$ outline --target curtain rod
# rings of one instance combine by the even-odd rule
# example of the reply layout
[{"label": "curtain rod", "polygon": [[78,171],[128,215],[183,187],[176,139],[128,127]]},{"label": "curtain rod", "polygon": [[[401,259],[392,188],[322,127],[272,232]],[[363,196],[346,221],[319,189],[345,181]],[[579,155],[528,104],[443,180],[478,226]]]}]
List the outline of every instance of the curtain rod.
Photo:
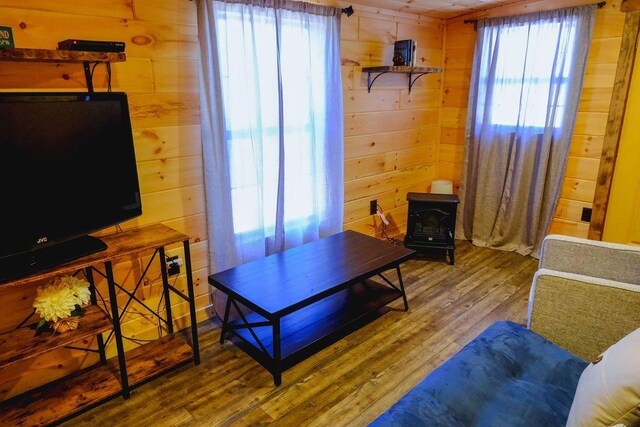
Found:
[{"label": "curtain rod", "polygon": [[[469,19],[464,21],[465,24],[471,23],[475,23],[481,19],[485,19],[483,18],[478,18],[476,19]],[[607,3],[606,1],[603,1],[596,3],[596,5],[599,9],[600,8],[604,7]]]},{"label": "curtain rod", "polygon": [[342,13],[345,13],[349,18],[354,12],[354,10],[352,6],[351,5],[347,7],[342,9]]}]

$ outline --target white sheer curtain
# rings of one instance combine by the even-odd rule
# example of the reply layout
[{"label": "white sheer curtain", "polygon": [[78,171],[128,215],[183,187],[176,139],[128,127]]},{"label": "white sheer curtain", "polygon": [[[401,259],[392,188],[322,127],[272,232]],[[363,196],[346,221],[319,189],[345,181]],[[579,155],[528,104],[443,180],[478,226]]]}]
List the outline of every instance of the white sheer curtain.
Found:
[{"label": "white sheer curtain", "polygon": [[576,117],[588,50],[592,35],[596,5],[512,17],[481,20],[478,24],[474,63],[469,99],[463,172],[460,188],[461,203],[457,232],[476,245],[538,256],[540,244],[551,222],[559,194]]},{"label": "white sheer curtain", "polygon": [[198,7],[202,65],[201,80],[203,153],[212,269],[218,271],[341,231],[343,218],[343,120],[340,60],[340,9],[286,0],[269,0],[223,1],[199,0]]}]

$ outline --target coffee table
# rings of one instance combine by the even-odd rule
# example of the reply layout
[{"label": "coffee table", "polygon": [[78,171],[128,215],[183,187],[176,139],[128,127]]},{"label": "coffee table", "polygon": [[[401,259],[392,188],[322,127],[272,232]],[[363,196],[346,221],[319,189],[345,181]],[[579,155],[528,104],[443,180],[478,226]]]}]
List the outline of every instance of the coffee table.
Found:
[{"label": "coffee table", "polygon": [[[387,304],[399,298],[403,299],[404,311],[409,309],[399,264],[410,258],[416,251],[354,231],[345,231],[340,233],[318,240],[208,276],[208,283],[226,294],[227,298],[220,339],[222,345],[228,332],[232,341],[272,373],[275,386],[280,385],[283,371],[357,329],[388,311]],[[397,285],[382,274],[390,270],[396,270]],[[231,320],[232,306],[237,319]],[[382,282],[371,280],[374,276],[381,278]]]}]

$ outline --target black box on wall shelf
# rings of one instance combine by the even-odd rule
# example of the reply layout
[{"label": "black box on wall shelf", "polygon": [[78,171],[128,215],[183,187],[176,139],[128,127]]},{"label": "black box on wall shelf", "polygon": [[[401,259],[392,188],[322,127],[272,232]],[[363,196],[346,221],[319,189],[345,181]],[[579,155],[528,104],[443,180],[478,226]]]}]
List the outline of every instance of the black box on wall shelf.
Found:
[{"label": "black box on wall shelf", "polygon": [[74,39],[69,39],[58,42],[58,49],[63,50],[91,51],[104,52],[124,52],[125,48],[125,42],[117,41],[82,40]]},{"label": "black box on wall shelf", "polygon": [[393,62],[394,66],[414,66],[415,60],[414,60],[416,44],[413,40],[400,40],[395,42],[394,47]]}]

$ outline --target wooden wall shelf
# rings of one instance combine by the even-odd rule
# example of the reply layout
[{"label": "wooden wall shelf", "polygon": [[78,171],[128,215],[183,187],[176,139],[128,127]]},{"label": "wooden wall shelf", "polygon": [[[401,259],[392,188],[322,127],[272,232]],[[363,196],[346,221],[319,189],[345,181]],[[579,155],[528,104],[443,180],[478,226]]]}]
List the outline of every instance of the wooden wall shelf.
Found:
[{"label": "wooden wall shelf", "polygon": [[89,62],[93,63],[98,62],[122,62],[126,61],[126,56],[124,52],[98,52],[46,49],[14,48],[9,49],[0,49],[0,61],[49,62],[67,62],[78,63]]},{"label": "wooden wall shelf", "polygon": [[9,49],[0,49],[0,61],[58,63],[62,62],[79,63],[83,64],[84,72],[88,91],[93,92],[91,64],[101,63],[122,62],[126,61],[126,56],[124,52],[97,52],[51,49],[11,48]]},{"label": "wooden wall shelf", "polygon": [[[439,67],[421,67],[399,66],[376,66],[374,67],[363,67],[361,71],[369,73],[367,82],[368,90],[369,93],[373,84],[377,78],[384,74],[391,73],[400,73],[408,75],[408,90],[410,94],[414,84],[420,77],[424,75],[443,72],[443,69]],[[372,74],[377,74],[374,76],[372,80]]]}]

